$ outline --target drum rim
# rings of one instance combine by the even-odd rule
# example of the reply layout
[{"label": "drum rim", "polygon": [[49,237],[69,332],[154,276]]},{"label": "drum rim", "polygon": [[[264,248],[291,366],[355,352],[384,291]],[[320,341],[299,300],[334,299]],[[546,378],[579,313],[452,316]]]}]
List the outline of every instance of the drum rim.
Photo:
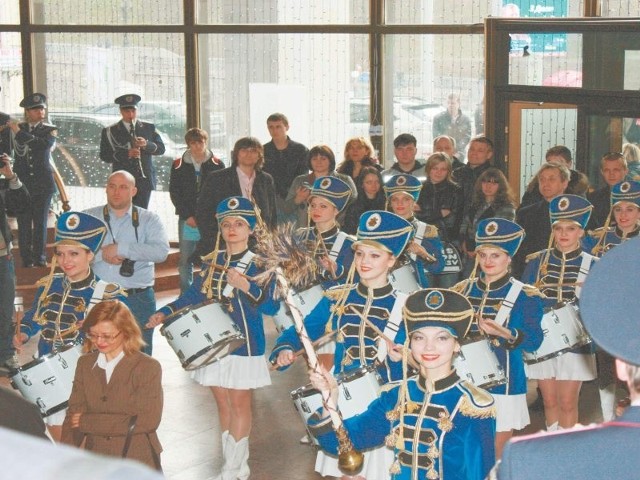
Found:
[{"label": "drum rim", "polygon": [[[376,366],[372,364],[362,365],[344,372],[342,372],[334,376],[339,386],[345,383],[345,379],[351,380],[360,378],[369,372],[374,373],[380,386],[382,386],[382,379],[378,371]],[[311,383],[308,383],[291,391],[290,395],[292,399],[303,398],[310,395],[301,395],[306,392],[321,393],[313,387]]]},{"label": "drum rim", "polygon": [[[16,369],[12,369],[9,373],[9,377],[12,378],[18,375],[23,371],[26,371],[37,365],[53,359],[58,355],[65,353],[71,349],[76,348],[79,344],[74,343],[66,345],[60,350],[52,351],[44,355],[34,359],[30,361]],[[79,356],[81,356],[83,352],[79,352]]]},{"label": "drum rim", "polygon": [[242,333],[238,332],[224,339],[220,340],[214,344],[210,344],[206,347],[197,352],[181,363],[183,368],[186,370],[196,370],[198,369],[214,363],[225,357],[216,358],[211,361],[198,366],[197,367],[189,368],[195,360],[218,346],[222,346],[236,342],[239,344],[229,351],[225,356],[229,355],[244,345],[246,341],[245,337]]},{"label": "drum rim", "polygon": [[195,311],[203,307],[213,304],[218,305],[223,312],[228,315],[228,312],[225,311],[220,303],[212,300],[193,305],[188,305],[174,312],[169,315],[167,315],[160,330],[162,332],[169,326],[177,320],[184,317],[184,314],[191,311]]}]

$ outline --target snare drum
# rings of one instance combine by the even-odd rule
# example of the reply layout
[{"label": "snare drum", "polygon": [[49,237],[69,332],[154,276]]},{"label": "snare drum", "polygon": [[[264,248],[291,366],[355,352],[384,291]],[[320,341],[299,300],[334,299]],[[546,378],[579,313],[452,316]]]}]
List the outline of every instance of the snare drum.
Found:
[{"label": "snare drum", "polygon": [[472,339],[465,343],[461,344],[460,354],[455,359],[453,363],[460,378],[468,380],[475,385],[482,388],[490,388],[507,383],[504,370],[500,364],[496,355],[491,346],[489,340],[485,337]]},{"label": "snare drum", "polygon": [[[383,381],[374,366],[368,365],[341,374],[336,377],[338,384],[338,406],[344,419],[349,418],[364,412],[372,401],[379,397],[379,391]],[[312,414],[322,407],[322,394],[309,384],[290,392],[293,402],[305,425]]]},{"label": "snare drum", "polygon": [[389,281],[394,288],[399,291],[404,293],[409,294],[421,288],[418,282],[416,272],[414,267],[411,263],[407,263],[389,273]]},{"label": "snare drum", "polygon": [[76,345],[70,345],[59,351],[50,353],[20,367],[11,378],[11,382],[14,388],[20,391],[24,398],[38,406],[42,416],[48,416],[64,409],[68,406],[68,402],[72,389],[76,366],[81,353],[81,348]]},{"label": "snare drum", "polygon": [[207,365],[219,360],[245,344],[245,338],[241,331],[219,303],[208,303],[182,309],[168,317],[160,331],[179,358],[184,370],[193,370]]},{"label": "snare drum", "polygon": [[[299,292],[293,291],[292,296],[294,307],[298,309],[303,319],[312,311],[322,298],[324,293],[322,286],[318,284]],[[278,331],[281,332],[293,325],[293,321],[290,306],[284,301],[282,301],[278,313],[273,316],[274,322]]]},{"label": "snare drum", "polygon": [[560,304],[549,310],[545,313],[541,321],[541,326],[544,337],[541,345],[535,352],[523,352],[524,361],[528,364],[535,364],[563,354],[575,348],[589,344],[591,341],[582,324],[576,304],[570,303]]}]

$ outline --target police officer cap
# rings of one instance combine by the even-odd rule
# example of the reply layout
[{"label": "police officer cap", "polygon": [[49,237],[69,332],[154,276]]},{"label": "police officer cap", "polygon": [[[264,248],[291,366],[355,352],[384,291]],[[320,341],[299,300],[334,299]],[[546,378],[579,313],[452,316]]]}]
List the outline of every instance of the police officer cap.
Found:
[{"label": "police officer cap", "polygon": [[31,109],[41,107],[47,108],[47,98],[44,94],[40,93],[34,93],[27,96],[20,102],[19,106],[26,109]]},{"label": "police officer cap", "polygon": [[472,305],[463,295],[452,290],[446,289],[431,288],[415,291],[407,297],[403,310],[403,317],[409,334],[425,327],[438,327],[447,329],[450,333],[459,339],[464,338],[470,327],[474,313]]},{"label": "police officer cap", "polygon": [[107,228],[106,224],[101,220],[91,215],[81,212],[64,212],[58,219],[56,224],[55,239],[55,245],[66,245],[79,246],[96,254],[106,235]]},{"label": "police officer cap", "polygon": [[638,295],[638,272],[640,272],[640,236],[622,243],[606,253],[590,270],[581,293],[579,305],[583,323],[596,344],[612,355],[628,363],[640,366],[640,331],[639,327],[640,295]]},{"label": "police officer cap", "polygon": [[114,102],[119,105],[120,108],[137,108],[137,104],[141,101],[141,96],[134,94],[125,94],[115,99]]}]

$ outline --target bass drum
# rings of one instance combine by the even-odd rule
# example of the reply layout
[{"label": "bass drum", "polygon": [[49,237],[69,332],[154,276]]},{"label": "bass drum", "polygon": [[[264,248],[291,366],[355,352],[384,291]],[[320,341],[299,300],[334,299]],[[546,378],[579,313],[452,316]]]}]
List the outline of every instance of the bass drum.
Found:
[{"label": "bass drum", "polygon": [[30,362],[20,367],[11,377],[12,386],[21,392],[24,398],[38,406],[43,417],[49,416],[66,408],[72,389],[75,372],[78,360],[81,355],[81,347],[74,344],[56,352],[51,353]]},{"label": "bass drum", "polygon": [[219,303],[206,303],[191,307],[186,307],[167,317],[160,331],[176,354],[185,370],[193,370],[215,362],[239,348],[245,344],[245,338],[240,329]]}]

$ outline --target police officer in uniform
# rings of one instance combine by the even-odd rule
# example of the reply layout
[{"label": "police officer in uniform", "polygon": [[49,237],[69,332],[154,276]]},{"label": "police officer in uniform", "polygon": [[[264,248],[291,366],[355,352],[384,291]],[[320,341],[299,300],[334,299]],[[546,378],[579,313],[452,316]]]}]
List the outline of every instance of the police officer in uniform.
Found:
[{"label": "police officer in uniform", "polygon": [[100,149],[100,160],[112,164],[112,171],[124,170],[132,174],[136,181],[137,193],[133,200],[134,205],[147,209],[151,195],[151,191],[155,189],[157,181],[155,167],[152,161],[152,155],[161,155],[165,153],[165,146],[154,125],[137,119],[137,105],[142,100],[140,96],[133,94],[126,94],[115,99],[115,103],[119,105],[122,118],[119,122],[102,130]]},{"label": "police officer in uniform", "polygon": [[14,138],[13,144],[15,156],[14,170],[31,194],[31,206],[17,216],[20,253],[24,267],[47,266],[45,253],[47,229],[47,220],[50,206],[55,187],[51,157],[51,153],[56,143],[56,126],[44,122],[47,105],[47,99],[45,95],[40,93],[34,93],[23,99],[19,105],[25,109],[25,122],[10,121],[9,125]]}]

